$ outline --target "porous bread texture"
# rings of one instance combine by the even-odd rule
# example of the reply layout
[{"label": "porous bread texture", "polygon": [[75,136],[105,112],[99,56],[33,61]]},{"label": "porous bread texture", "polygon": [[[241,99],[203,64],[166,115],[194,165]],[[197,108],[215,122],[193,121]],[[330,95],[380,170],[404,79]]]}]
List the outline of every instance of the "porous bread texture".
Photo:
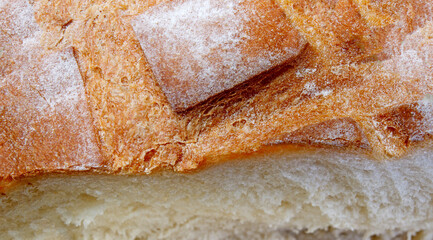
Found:
[{"label": "porous bread texture", "polygon": [[[315,233],[334,239],[340,234],[339,239],[368,239],[372,236],[395,237],[421,239],[431,239],[433,227],[433,186],[431,182],[433,177],[432,144],[415,150],[409,155],[394,161],[378,162],[363,155],[325,150],[314,150],[290,151],[285,148],[275,150],[273,154],[258,155],[226,162],[192,174],[184,174],[164,172],[159,174],[139,176],[87,175],[42,177],[23,181],[21,185],[0,197],[0,239],[190,239],[282,239],[315,237],[305,233],[323,229],[335,229],[327,234],[320,231]],[[307,232],[296,235],[297,231],[303,229]]]},{"label": "porous bread texture", "polygon": [[[17,175],[33,174],[38,169],[44,173],[24,186],[25,179],[15,182],[22,185],[0,197],[0,238],[133,238],[217,238],[276,238],[287,229],[326,229],[330,227],[343,230],[356,229],[368,235],[385,232],[406,232],[429,239],[428,231],[432,230],[432,145],[427,145],[413,152],[411,138],[418,139],[432,133],[432,105],[429,97],[433,90],[431,69],[433,46],[433,25],[429,16],[431,1],[412,1],[415,19],[403,19],[390,27],[407,26],[383,55],[376,55],[376,49],[385,49],[383,41],[370,48],[365,41],[344,43],[350,47],[336,45],[321,34],[316,35],[303,31],[308,38],[308,46],[292,68],[286,69],[261,87],[253,88],[253,94],[231,96],[183,115],[174,114],[153,78],[129,21],[158,1],[56,1],[41,0],[22,6],[29,14],[35,5],[35,20],[42,31],[42,54],[59,51],[72,44],[84,84],[79,83],[83,105],[88,100],[93,121],[107,166],[101,163],[93,166],[104,167],[112,176],[97,175],[96,171],[88,175],[48,177],[47,167],[30,167],[31,162],[41,163],[38,153],[26,161],[18,161],[25,170]],[[375,149],[402,157],[384,162],[373,161],[366,156],[323,150],[270,155],[224,163],[212,156],[250,152],[258,149],[272,139],[335,118],[353,120]],[[198,167],[205,160],[222,164],[190,175],[165,173],[148,176],[114,176],[117,172],[142,173],[158,168],[182,171]],[[293,17],[293,24],[302,31],[307,14]],[[15,160],[0,172],[2,178],[10,178]],[[333,13],[326,5],[315,4],[312,12]],[[57,143],[41,145],[51,149],[78,145]],[[320,48],[313,40],[328,43],[337,49]],[[379,29],[378,40],[389,35],[387,29]],[[318,21],[326,24],[328,15],[318,14]],[[417,118],[406,119],[405,113],[416,113]],[[406,123],[414,123],[422,128],[408,128]],[[12,22],[4,21],[9,30],[14,30]],[[369,35],[366,29],[355,40]],[[81,163],[73,169],[86,171]],[[329,55],[340,57],[329,63]],[[87,155],[87,151],[67,151]],[[411,130],[416,135],[404,134],[407,129]],[[57,163],[50,157],[44,159],[50,163]],[[52,171],[65,170],[55,165]],[[14,148],[13,152],[23,153],[20,148]],[[71,162],[61,158],[66,166]],[[410,105],[421,108],[414,111]],[[71,126],[66,123],[53,126]],[[74,162],[85,158],[75,157]],[[420,9],[427,9],[424,15]]]}]

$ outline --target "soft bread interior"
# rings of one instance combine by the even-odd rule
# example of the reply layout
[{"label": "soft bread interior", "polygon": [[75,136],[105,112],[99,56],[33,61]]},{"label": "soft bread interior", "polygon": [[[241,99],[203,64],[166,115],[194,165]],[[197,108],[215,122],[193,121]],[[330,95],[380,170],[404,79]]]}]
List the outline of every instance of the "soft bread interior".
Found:
[{"label": "soft bread interior", "polygon": [[145,176],[61,175],[32,179],[12,189],[0,198],[0,239],[31,239],[358,239],[364,238],[383,239],[432,239],[430,232],[433,228],[433,163],[432,159],[433,147],[425,146],[398,160],[382,161],[373,160],[365,155],[327,150],[289,151],[283,149],[277,150],[272,154],[258,154],[245,160],[228,161],[195,173],[184,174],[167,172]]}]

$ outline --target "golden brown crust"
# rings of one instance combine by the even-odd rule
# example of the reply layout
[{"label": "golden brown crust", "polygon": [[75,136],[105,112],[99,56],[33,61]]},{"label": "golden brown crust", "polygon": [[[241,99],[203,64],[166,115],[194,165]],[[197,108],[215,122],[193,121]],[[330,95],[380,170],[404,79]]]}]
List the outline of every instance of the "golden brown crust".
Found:
[{"label": "golden brown crust", "polygon": [[359,126],[353,119],[347,117],[343,118],[333,119],[308,126],[282,135],[274,139],[269,139],[267,143],[271,145],[282,144],[293,144],[311,146],[322,146],[327,145],[333,147],[352,147],[366,149],[370,149],[368,140]]},{"label": "golden brown crust", "polygon": [[154,76],[175,111],[184,111],[213,96],[248,80],[261,73],[290,61],[299,55],[305,44],[304,40],[286,17],[282,9],[271,0],[218,0],[190,1],[175,0],[153,7],[137,17],[131,22]]},{"label": "golden brown crust", "polygon": [[[154,1],[143,1],[139,3],[131,1],[49,1],[39,0],[34,3],[36,20],[43,31],[42,42],[45,50],[60,51],[70,45],[74,47],[79,68],[82,75],[86,92],[106,167],[98,160],[105,172],[146,173],[160,169],[173,169],[180,172],[194,169],[217,156],[227,156],[253,152],[281,136],[303,136],[307,139],[320,139],[321,134],[315,135],[314,125],[323,131],[323,124],[345,118],[358,129],[344,141],[343,148],[364,146],[367,138],[372,153],[382,157],[403,155],[410,143],[427,139],[433,128],[428,124],[431,120],[430,103],[423,104],[421,100],[433,92],[432,76],[433,52],[433,24],[426,19],[432,8],[429,1],[390,1],[386,4],[344,0],[332,4],[328,1],[309,1],[308,6],[299,1],[278,1],[286,12],[291,22],[308,41],[307,47],[290,66],[284,66],[260,76],[243,86],[182,113],[175,113],[154,79],[130,23],[133,18],[158,2]],[[0,161],[2,177],[25,176],[36,170],[35,165],[28,165],[29,159],[18,162],[30,168],[11,173],[12,164],[3,157]],[[45,172],[56,171],[55,167],[45,169],[42,164],[39,169]],[[49,147],[56,148],[64,145],[52,143]],[[2,143],[0,151],[4,152],[7,146]],[[78,160],[71,159],[62,163],[66,164]],[[427,107],[419,112],[419,104]],[[10,140],[7,135],[0,141]],[[412,113],[417,117],[408,118]],[[5,128],[4,120],[0,127]],[[4,11],[0,15],[4,20]]]},{"label": "golden brown crust", "polygon": [[6,23],[0,42],[6,48],[1,60],[4,71],[0,84],[0,133],[0,170],[2,177],[13,178],[23,175],[33,175],[41,172],[87,170],[93,168],[100,168],[104,166],[98,141],[94,130],[83,84],[76,61],[70,48],[56,52],[45,51],[37,41],[39,29],[34,20],[29,3],[17,1],[3,7],[0,22]]}]

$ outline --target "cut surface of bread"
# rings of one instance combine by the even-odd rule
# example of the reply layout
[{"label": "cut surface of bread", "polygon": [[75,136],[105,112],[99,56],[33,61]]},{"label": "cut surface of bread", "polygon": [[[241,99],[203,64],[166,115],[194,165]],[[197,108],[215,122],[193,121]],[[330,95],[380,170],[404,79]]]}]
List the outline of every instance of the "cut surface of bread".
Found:
[{"label": "cut surface of bread", "polygon": [[188,174],[165,172],[153,175],[135,176],[93,175],[59,175],[43,178],[29,179],[14,187],[0,198],[0,238],[5,239],[13,238],[22,239],[36,238],[45,239],[55,238],[92,239],[313,239],[318,236],[322,239],[360,239],[374,236],[378,239],[405,239],[409,236],[415,236],[419,239],[431,239],[430,232],[433,228],[433,186],[431,181],[433,177],[432,146],[428,145],[428,150],[420,148],[403,158],[393,161],[379,162],[357,154],[323,150],[280,148],[274,149],[272,154],[259,154],[213,166],[199,172]]}]

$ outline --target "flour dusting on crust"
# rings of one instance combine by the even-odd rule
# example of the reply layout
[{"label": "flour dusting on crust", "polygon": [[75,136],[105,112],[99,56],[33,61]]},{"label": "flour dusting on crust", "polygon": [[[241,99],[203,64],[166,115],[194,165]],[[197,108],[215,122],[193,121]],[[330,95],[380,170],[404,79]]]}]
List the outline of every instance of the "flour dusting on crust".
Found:
[{"label": "flour dusting on crust", "polygon": [[[249,0],[182,0],[160,5],[137,17],[132,24],[155,76],[172,105],[179,109],[190,107],[214,95],[230,88],[280,64],[299,54],[303,45],[299,35],[291,28],[281,11],[269,1],[257,2]],[[281,15],[276,14],[280,11]]]},{"label": "flour dusting on crust", "polygon": [[33,7],[26,1],[11,1],[1,6],[0,15],[0,23],[7,32],[0,40],[7,48],[1,67],[6,74],[0,80],[0,102],[2,106],[0,118],[0,126],[2,130],[3,143],[0,148],[0,171],[7,172],[10,177],[15,177],[31,168],[35,171],[58,171],[64,169],[72,168],[76,165],[80,166],[80,170],[85,170],[97,165],[102,159],[93,129],[91,115],[87,104],[83,82],[71,49],[58,52],[51,52],[43,48],[39,42],[41,32],[36,23],[33,13]]}]

